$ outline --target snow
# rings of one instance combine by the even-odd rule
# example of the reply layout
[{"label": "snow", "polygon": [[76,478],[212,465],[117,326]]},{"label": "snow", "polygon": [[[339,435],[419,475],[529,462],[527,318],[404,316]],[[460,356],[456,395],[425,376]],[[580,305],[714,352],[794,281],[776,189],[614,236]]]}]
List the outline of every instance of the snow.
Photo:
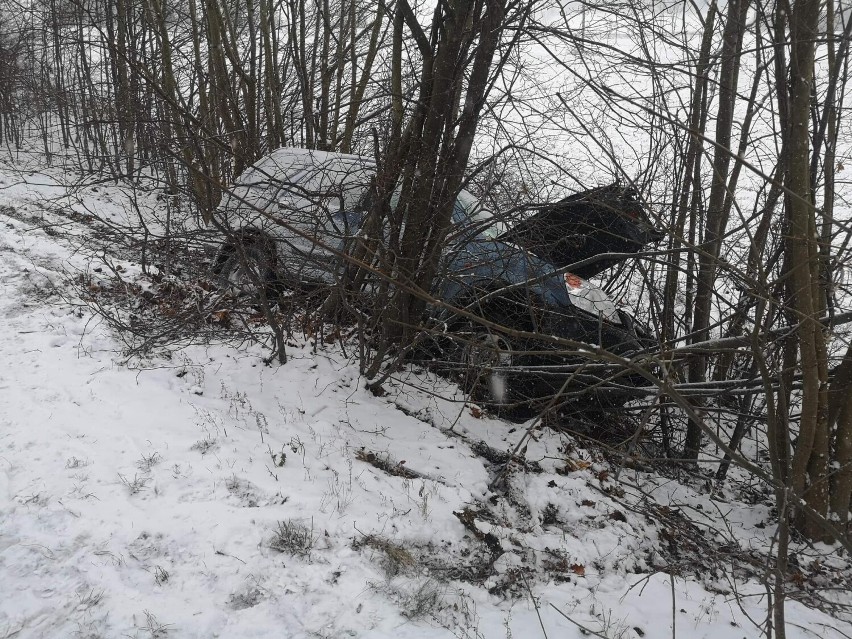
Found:
[{"label": "snow", "polygon": [[[91,229],[67,217],[73,202],[102,217],[123,218],[123,186],[86,187],[74,200],[64,200],[66,176],[58,169],[25,174],[0,166],[0,592],[0,637],[396,637],[582,637],[582,626],[607,637],[756,638],[766,615],[766,589],[750,577],[696,575],[674,564],[674,586],[667,571],[661,530],[634,508],[648,498],[661,507],[690,507],[699,533],[760,552],[772,542],[769,508],[716,495],[716,502],[691,485],[627,469],[617,485],[606,461],[565,435],[543,429],[530,442],[525,454],[542,472],[510,472],[504,493],[491,492],[494,466],[478,453],[483,443],[500,452],[513,449],[526,427],[475,414],[468,406],[426,393],[461,397],[449,382],[415,370],[406,374],[426,392],[396,380],[383,398],[366,391],[356,365],[334,346],[317,347],[308,340],[293,342],[287,365],[268,365],[261,345],[231,346],[223,340],[128,358],[113,331],[80,300],[70,283],[79,275],[94,276],[104,260],[122,267],[122,278],[151,285],[133,259],[79,250]],[[852,632],[849,622],[796,602],[788,603],[789,637],[843,637]],[[390,473],[365,460],[378,458],[399,473]],[[471,529],[459,515],[471,511]],[[499,551],[491,556],[486,544],[497,543]],[[837,571],[849,567],[835,557]]]}]

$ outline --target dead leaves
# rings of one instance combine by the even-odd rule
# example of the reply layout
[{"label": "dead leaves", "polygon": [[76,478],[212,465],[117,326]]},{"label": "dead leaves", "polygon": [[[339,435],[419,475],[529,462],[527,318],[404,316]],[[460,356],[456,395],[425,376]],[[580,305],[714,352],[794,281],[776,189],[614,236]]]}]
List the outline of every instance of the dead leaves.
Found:
[{"label": "dead leaves", "polygon": [[556,472],[562,475],[566,475],[573,472],[587,470],[592,467],[592,462],[584,460],[567,458],[565,461],[565,465],[561,468],[557,468]]},{"label": "dead leaves", "polygon": [[227,310],[219,310],[211,313],[210,318],[212,323],[226,328],[230,327],[231,319],[231,313]]},{"label": "dead leaves", "polygon": [[386,454],[378,454],[362,448],[355,453],[355,457],[360,461],[364,462],[390,475],[400,477],[407,479],[415,479],[424,477],[419,473],[405,466],[405,460],[396,461]]}]

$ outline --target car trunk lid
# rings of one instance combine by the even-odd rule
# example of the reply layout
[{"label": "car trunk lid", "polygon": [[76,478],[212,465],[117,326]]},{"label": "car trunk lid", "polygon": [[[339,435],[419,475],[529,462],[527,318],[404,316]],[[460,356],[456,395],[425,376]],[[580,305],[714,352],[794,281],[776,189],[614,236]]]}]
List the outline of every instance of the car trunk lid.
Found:
[{"label": "car trunk lid", "polygon": [[[652,226],[634,189],[615,184],[586,191],[568,197],[554,204],[543,207],[534,215],[523,220],[501,235],[499,239],[516,244],[558,267],[565,267],[608,253],[636,254],[651,242],[659,241],[663,234]],[[588,278],[625,259],[625,257],[601,257],[586,264],[570,267],[573,273],[583,278]]]}]

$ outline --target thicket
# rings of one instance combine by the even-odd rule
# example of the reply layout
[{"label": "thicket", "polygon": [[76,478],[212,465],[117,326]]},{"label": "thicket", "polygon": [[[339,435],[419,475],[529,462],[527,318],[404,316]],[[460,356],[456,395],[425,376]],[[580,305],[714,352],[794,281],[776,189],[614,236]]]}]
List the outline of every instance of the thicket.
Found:
[{"label": "thicket", "polygon": [[[610,272],[604,287],[659,335],[659,349],[621,364],[646,374],[651,391],[637,406],[636,437],[658,443],[661,461],[693,468],[715,464],[714,480],[723,481],[732,462],[757,477],[773,490],[779,523],[772,582],[776,603],[784,602],[791,534],[852,547],[849,540],[852,475],[852,355],[846,336],[850,231],[844,166],[850,149],[843,147],[851,22],[847,6],[833,0],[730,0],[726,3],[445,0],[430,5],[352,0],[188,0],[37,0],[0,9],[0,139],[13,156],[37,138],[47,159],[131,185],[154,185],[163,193],[164,228],[140,239],[165,267],[189,242],[185,229],[213,223],[224,189],[257,159],[281,145],[356,153],[377,159],[376,193],[369,220],[391,238],[389,246],[354,252],[347,280],[313,304],[334,321],[342,321],[377,272],[380,312],[357,314],[363,372],[377,389],[425,334],[422,319],[448,230],[452,203],[462,185],[476,192],[497,212],[515,213],[589,186],[620,180],[636,186],[666,239],[643,256]],[[282,358],[290,324],[276,299],[263,304]],[[775,605],[775,633],[783,637],[783,605]]]}]

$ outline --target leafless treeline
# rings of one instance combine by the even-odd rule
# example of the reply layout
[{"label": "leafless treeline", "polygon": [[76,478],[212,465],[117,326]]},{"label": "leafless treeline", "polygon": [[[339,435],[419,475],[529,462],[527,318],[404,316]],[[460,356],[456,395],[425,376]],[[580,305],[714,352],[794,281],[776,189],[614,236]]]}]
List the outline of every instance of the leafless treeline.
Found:
[{"label": "leafless treeline", "polygon": [[377,90],[382,71],[375,62],[388,37],[384,10],[368,2],[307,3],[303,0],[245,2],[228,5],[218,2],[111,2],[62,0],[4,9],[0,54],[3,60],[2,92],[5,141],[19,144],[24,130],[42,117],[44,126],[58,125],[64,147],[76,149],[87,166],[127,176],[155,164],[174,193],[185,188],[200,211],[206,214],[219,202],[218,185],[229,181],[265,152],[283,145],[350,150],[368,108],[374,117],[387,111],[388,96]]},{"label": "leafless treeline", "polygon": [[[389,216],[389,196],[401,187],[393,252],[379,252],[377,265],[407,284],[383,288],[385,313],[372,329],[375,348],[364,374],[379,379],[390,354],[414,339],[448,226],[453,196],[470,175],[472,187],[499,210],[511,211],[614,178],[636,182],[667,237],[642,260],[611,275],[608,290],[657,330],[661,350],[631,364],[644,367],[660,388],[646,435],[660,440],[666,457],[691,461],[711,452],[721,455],[720,480],[731,460],[759,474],[775,488],[782,517],[812,539],[842,539],[848,530],[852,475],[852,358],[843,335],[848,305],[849,217],[844,169],[845,100],[852,21],[837,0],[730,0],[725,3],[444,0],[431,9],[401,0],[373,3],[360,0],[188,0],[39,0],[0,8],[0,139],[12,150],[39,132],[46,151],[76,158],[80,168],[130,180],[159,176],[175,210],[209,220],[225,185],[263,154],[282,145],[351,152],[378,157],[376,225]],[[367,275],[353,267],[348,286],[357,286]],[[739,453],[746,436],[759,444]],[[757,452],[766,450],[770,463],[758,464]],[[789,532],[783,524],[779,539],[783,551]]]}]

